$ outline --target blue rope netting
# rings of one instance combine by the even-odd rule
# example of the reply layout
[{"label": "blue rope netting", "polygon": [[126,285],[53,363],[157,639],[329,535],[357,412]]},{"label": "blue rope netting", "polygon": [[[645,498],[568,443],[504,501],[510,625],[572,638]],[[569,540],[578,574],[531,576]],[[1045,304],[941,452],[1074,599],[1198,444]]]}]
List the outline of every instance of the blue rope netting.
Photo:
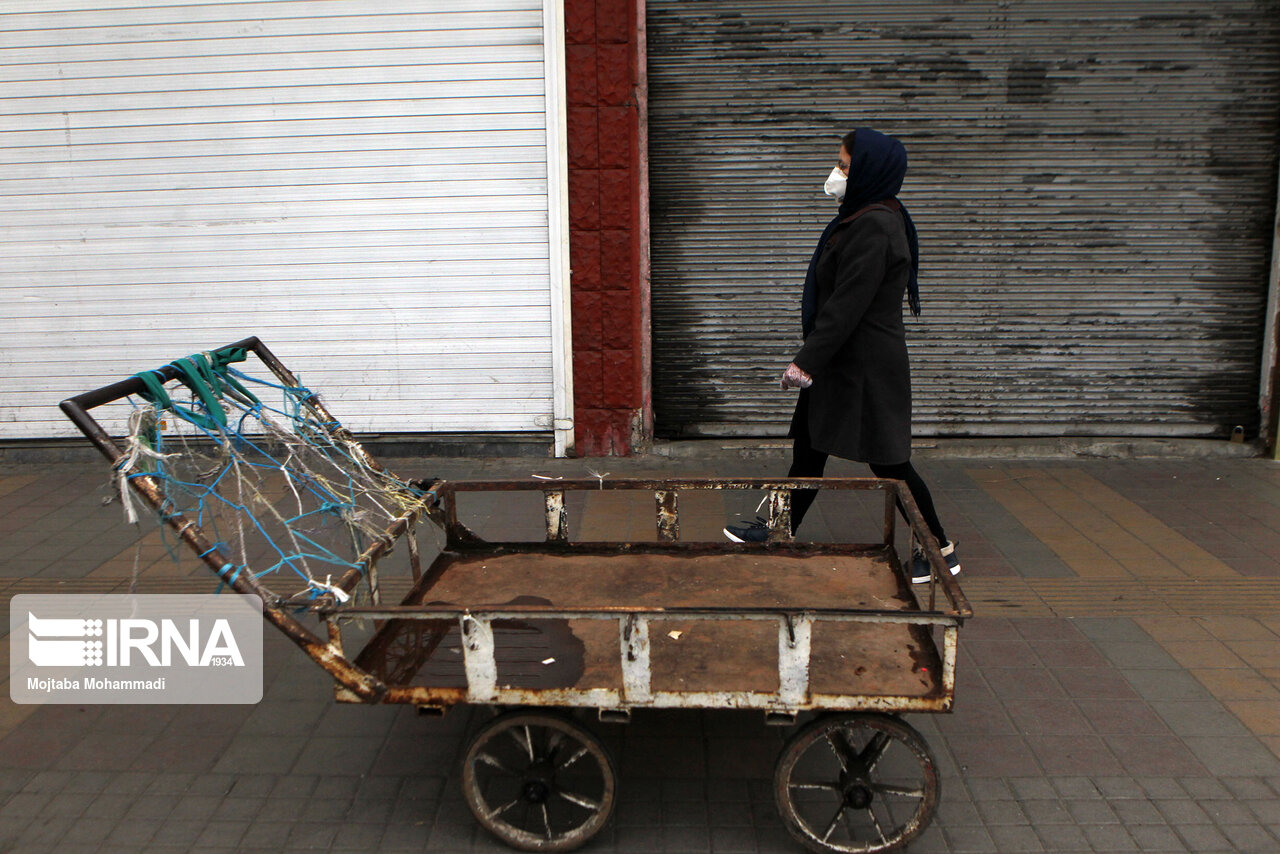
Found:
[{"label": "blue rope netting", "polygon": [[[173,400],[159,370],[137,375],[147,387],[130,418],[129,453],[116,472],[124,480],[148,476],[161,482],[164,497],[161,521],[180,514],[196,523],[213,545],[201,558],[218,551],[225,559],[219,575],[226,584],[246,573],[259,580],[292,572],[305,586],[286,600],[306,601],[334,591],[330,579],[362,566],[357,559],[423,493],[389,473],[371,467],[340,424],[324,419],[308,402],[314,397],[310,389],[255,377],[229,365],[246,357],[242,350],[200,354],[171,363],[179,384],[190,391],[190,402]],[[254,391],[279,398],[279,405],[266,404]]]}]

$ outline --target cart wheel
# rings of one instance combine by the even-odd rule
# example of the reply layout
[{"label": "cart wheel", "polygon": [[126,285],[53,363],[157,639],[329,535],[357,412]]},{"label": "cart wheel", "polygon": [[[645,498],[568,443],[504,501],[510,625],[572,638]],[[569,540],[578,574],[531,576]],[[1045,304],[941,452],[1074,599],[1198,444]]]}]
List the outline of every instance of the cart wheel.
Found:
[{"label": "cart wheel", "polygon": [[819,852],[886,852],[899,850],[927,828],[939,800],[939,780],[935,762],[923,738],[911,727],[893,716],[869,713],[863,714],[837,714],[818,718],[798,731],[786,744],[775,768],[774,785],[777,807],[790,833],[809,849]]},{"label": "cart wheel", "polygon": [[469,745],[463,764],[463,795],[479,823],[509,846],[524,851],[571,851],[589,840],[605,825],[615,805],[616,775],[613,762],[602,743],[587,730],[566,718],[544,713],[513,711],[495,717],[478,732]]}]

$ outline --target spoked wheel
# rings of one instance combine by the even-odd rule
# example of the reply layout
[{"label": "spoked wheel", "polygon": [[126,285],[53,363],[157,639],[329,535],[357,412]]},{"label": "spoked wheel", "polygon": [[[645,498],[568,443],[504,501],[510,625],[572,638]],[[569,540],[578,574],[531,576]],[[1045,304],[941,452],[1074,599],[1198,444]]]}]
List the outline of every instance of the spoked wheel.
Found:
[{"label": "spoked wheel", "polygon": [[820,852],[886,852],[899,850],[926,829],[938,804],[939,784],[936,764],[922,737],[910,726],[888,714],[832,714],[807,724],[788,741],[778,761],[773,779],[778,810],[791,834],[809,849]]},{"label": "spoked wheel", "polygon": [[467,751],[463,766],[463,789],[469,808],[483,826],[509,846],[526,851],[571,851],[591,839],[606,823],[615,805],[616,775],[613,763],[602,743],[586,729],[561,716],[517,710],[494,718],[477,733]]}]

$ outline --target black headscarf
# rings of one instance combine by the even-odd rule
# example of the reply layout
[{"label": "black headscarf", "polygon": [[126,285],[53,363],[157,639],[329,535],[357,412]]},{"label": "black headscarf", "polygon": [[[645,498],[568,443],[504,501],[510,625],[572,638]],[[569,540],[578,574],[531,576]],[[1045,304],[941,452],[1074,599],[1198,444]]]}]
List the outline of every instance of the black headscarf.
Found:
[{"label": "black headscarf", "polygon": [[[904,145],[898,140],[868,128],[857,128],[845,196],[841,201],[838,213],[825,229],[812,257],[806,276],[802,301],[802,329],[806,337],[813,328],[816,318],[816,269],[822,250],[841,221],[870,204],[895,197],[901,188],[907,169],[907,156]],[[920,315],[918,283],[919,252],[917,231],[906,207],[902,205],[901,210],[911,251],[912,263],[908,284],[908,302],[913,315]]]}]

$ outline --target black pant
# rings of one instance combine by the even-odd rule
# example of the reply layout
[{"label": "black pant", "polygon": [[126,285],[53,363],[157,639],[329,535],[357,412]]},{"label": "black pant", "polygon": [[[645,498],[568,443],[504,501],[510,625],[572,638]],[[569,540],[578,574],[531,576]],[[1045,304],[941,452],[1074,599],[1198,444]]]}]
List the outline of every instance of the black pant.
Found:
[{"label": "black pant", "polygon": [[[904,480],[921,513],[925,523],[941,545],[945,545],[948,541],[936,511],[929,489],[910,461],[894,464],[868,464],[876,477]],[[807,419],[801,412],[793,423],[793,458],[788,477],[821,477],[829,455],[813,448],[810,441]],[[816,498],[818,489],[791,490],[791,528],[793,535]]]}]

